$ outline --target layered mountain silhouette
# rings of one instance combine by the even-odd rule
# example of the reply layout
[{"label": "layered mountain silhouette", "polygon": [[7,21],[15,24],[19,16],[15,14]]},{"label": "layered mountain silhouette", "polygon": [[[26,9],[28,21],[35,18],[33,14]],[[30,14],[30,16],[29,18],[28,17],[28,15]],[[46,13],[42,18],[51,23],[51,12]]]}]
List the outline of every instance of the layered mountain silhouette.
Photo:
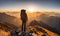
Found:
[{"label": "layered mountain silhouette", "polygon": [[55,28],[55,31],[59,33],[60,35],[60,14],[58,13],[54,13],[50,14],[52,13],[48,13],[46,14],[42,14],[40,17],[40,21],[41,21],[51,27]]},{"label": "layered mountain silhouette", "polygon": [[[60,30],[56,29],[56,28],[46,24],[47,23],[45,23],[41,21],[37,21],[35,20],[31,22],[29,26],[33,26],[34,27],[39,31],[43,32],[43,33],[47,32],[45,30],[41,28],[42,27],[50,31],[55,33],[60,34]],[[41,27],[39,27],[39,26],[40,26]]]},{"label": "layered mountain silhouette", "polygon": [[[39,12],[37,13],[37,12],[36,13],[27,13],[28,16],[28,21],[29,23],[27,25],[29,24],[29,26],[32,26],[35,27],[37,29],[37,31],[46,32],[43,29],[40,29],[40,27],[36,27],[36,26],[40,26],[55,33],[60,34],[60,28],[59,27],[60,27],[60,17],[59,16],[60,14],[57,14],[57,13],[39,13]],[[14,26],[15,25],[15,26],[20,28],[21,27],[21,20],[18,18],[13,16],[11,16],[5,13],[0,13],[0,24],[2,22],[6,24],[7,23],[7,26],[9,26],[8,24],[11,24],[10,26]],[[18,15],[18,13],[17,14],[16,13],[14,15],[16,14],[16,15]],[[12,24],[14,24],[12,25]],[[10,13],[11,14],[11,13]],[[13,14],[12,14],[13,15]],[[13,28],[14,28],[14,27]]]},{"label": "layered mountain silhouette", "polygon": [[20,19],[17,18],[13,16],[11,16],[5,13],[0,13],[0,21],[7,22],[7,23],[12,24],[18,27],[22,26],[21,25],[21,23]]},{"label": "layered mountain silhouette", "polygon": [[40,20],[47,24],[48,25],[57,29],[58,30],[60,30],[59,26],[60,28],[60,17],[56,15],[50,15],[44,14],[40,16]]},{"label": "layered mountain silhouette", "polygon": [[11,31],[9,32],[14,31],[20,28],[21,27],[21,23],[20,19],[17,18],[13,16],[11,16],[5,13],[0,13],[0,29],[2,29],[6,31]]},{"label": "layered mountain silhouette", "polygon": [[11,31],[9,32],[14,31],[17,29],[18,29],[18,27],[12,24],[6,22],[0,21],[0,29],[2,29],[6,31]]}]

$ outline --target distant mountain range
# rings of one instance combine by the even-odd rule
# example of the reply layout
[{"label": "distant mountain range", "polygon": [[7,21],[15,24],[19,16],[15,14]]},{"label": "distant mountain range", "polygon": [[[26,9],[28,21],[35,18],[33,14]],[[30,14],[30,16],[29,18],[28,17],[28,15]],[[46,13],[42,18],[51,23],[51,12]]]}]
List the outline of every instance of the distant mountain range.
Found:
[{"label": "distant mountain range", "polygon": [[[56,29],[59,31],[60,31],[60,13],[56,13],[50,12],[52,13],[46,13],[36,12],[34,13],[27,13],[28,17],[28,21],[27,25],[31,23],[32,25],[34,24],[30,22],[34,21],[32,20],[41,21],[47,25]],[[0,13],[0,21],[7,22],[11,24],[13,24],[19,27],[21,27],[21,19],[18,18],[14,15],[20,16],[20,14],[18,13],[16,14],[15,12],[14,14],[12,13],[9,14],[5,13]]]},{"label": "distant mountain range", "polygon": [[20,27],[21,26],[21,22],[20,19],[16,18],[18,17],[11,16],[5,13],[0,13],[0,21],[7,22],[7,23],[17,25],[15,26]]},{"label": "distant mountain range", "polygon": [[[38,29],[37,30],[42,29],[42,28],[39,28],[42,27],[53,32],[60,34],[60,30],[55,27],[51,26],[48,24],[43,22],[43,21],[37,21],[35,20],[30,23],[30,26],[33,26]],[[45,32],[44,29],[39,31]],[[39,27],[39,26],[41,26]]]},{"label": "distant mountain range", "polygon": [[60,30],[60,14],[58,13],[50,13],[46,14],[42,14],[40,17],[40,20],[47,24],[48,25],[57,29]]}]

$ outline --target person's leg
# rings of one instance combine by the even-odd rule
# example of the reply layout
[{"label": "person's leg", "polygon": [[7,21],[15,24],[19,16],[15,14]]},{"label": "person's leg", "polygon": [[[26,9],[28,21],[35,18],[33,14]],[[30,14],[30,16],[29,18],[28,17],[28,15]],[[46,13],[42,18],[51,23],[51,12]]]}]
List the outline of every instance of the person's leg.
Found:
[{"label": "person's leg", "polygon": [[26,33],[26,21],[24,24],[24,30]]},{"label": "person's leg", "polygon": [[24,23],[22,21],[22,33],[24,30]]},{"label": "person's leg", "polygon": [[24,33],[23,36],[27,35],[26,34],[26,21],[24,21],[23,25],[23,29]]}]

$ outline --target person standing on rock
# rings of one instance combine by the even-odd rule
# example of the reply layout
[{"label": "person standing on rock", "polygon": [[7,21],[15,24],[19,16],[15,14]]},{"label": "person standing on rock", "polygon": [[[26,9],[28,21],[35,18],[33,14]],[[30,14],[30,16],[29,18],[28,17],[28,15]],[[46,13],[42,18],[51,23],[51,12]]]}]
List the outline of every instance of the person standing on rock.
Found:
[{"label": "person standing on rock", "polygon": [[[20,17],[21,15],[22,25],[22,32],[27,32],[26,31],[26,23],[28,19],[27,17],[26,10],[24,9],[21,10],[21,14]],[[25,33],[23,33],[23,34],[24,34]]]}]

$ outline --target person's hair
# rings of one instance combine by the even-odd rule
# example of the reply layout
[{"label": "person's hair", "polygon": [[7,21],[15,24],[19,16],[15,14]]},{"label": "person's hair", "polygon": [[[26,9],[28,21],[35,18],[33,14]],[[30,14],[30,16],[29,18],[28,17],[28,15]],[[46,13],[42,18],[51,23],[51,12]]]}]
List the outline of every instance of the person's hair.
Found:
[{"label": "person's hair", "polygon": [[24,9],[22,9],[21,12],[26,12],[26,10]]}]

